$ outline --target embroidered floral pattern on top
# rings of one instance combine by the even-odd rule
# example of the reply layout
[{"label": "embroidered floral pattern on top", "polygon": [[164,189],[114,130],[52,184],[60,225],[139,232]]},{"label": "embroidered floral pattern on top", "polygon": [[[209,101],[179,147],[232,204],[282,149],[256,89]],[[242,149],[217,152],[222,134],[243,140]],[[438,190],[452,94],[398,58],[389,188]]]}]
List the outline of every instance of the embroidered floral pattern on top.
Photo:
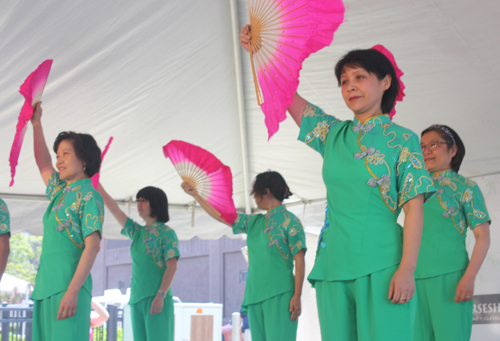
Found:
[{"label": "embroidered floral pattern on top", "polygon": [[[302,225],[296,217],[292,217],[286,210],[284,206],[279,206],[271,210],[266,215],[266,230],[270,241],[267,246],[271,247],[276,246],[281,256],[286,260],[292,255],[295,249],[300,250],[303,246],[302,241],[298,240],[295,244],[291,245],[289,241],[289,236],[296,236],[300,231],[304,231]],[[280,223],[273,218],[274,215],[283,216],[284,220]]]},{"label": "embroidered floral pattern on top", "polygon": [[443,218],[451,219],[457,231],[464,235],[467,226],[473,228],[483,222],[487,217],[484,200],[477,184],[473,181],[462,176],[451,170],[447,170],[436,175],[434,174],[432,178],[437,188],[437,196],[440,204],[444,211],[442,214]]},{"label": "embroidered floral pattern on top", "polygon": [[[412,190],[421,191],[415,184],[415,180],[412,174],[407,172],[412,168],[417,169],[424,168],[420,149],[415,144],[415,150],[410,151],[408,147],[404,146],[413,135],[409,133],[402,133],[399,135],[387,115],[380,115],[372,118],[363,124],[361,122],[353,126],[353,132],[359,132],[358,141],[361,152],[355,154],[356,159],[364,157],[365,164],[369,172],[373,177],[368,180],[368,185],[372,187],[379,186],[380,193],[388,208],[395,213],[408,199],[412,197]],[[380,131],[384,137],[390,137],[386,145],[390,149],[383,152],[382,149],[376,150],[372,153],[367,153],[368,149],[363,143],[365,138],[370,135],[370,142],[372,143],[372,136],[375,140]],[[397,178],[402,173],[406,173],[404,180],[397,193],[393,193],[391,189],[394,185],[390,179],[395,175]],[[422,176],[418,179],[419,186],[426,183],[428,188],[433,184],[429,177]],[[391,158],[387,159],[385,152],[391,152]],[[366,132],[372,132],[367,136]],[[393,197],[397,195],[397,200]],[[393,160],[396,161],[393,166]]]},{"label": "embroidered floral pattern on top", "polygon": [[361,123],[359,123],[353,127],[353,132],[357,133],[360,132],[370,132],[374,127],[374,125],[370,123],[364,125]]},{"label": "embroidered floral pattern on top", "polygon": [[375,153],[375,149],[374,147],[370,147],[361,152],[357,152],[354,156],[355,159],[361,159],[367,156],[372,155]]},{"label": "embroidered floral pattern on top", "polygon": [[298,218],[286,210],[285,206],[279,206],[270,210],[264,215],[259,214],[255,215],[238,214],[236,219],[232,226],[234,234],[245,233],[249,233],[249,237],[259,235],[259,239],[251,239],[258,240],[259,245],[264,245],[271,248],[275,247],[283,259],[288,260],[299,251],[306,248],[305,243],[305,237],[302,224]]},{"label": "embroidered floral pattern on top", "polygon": [[[85,244],[83,239],[90,233],[101,230],[104,216],[104,211],[102,201],[95,199],[92,191],[83,192],[91,186],[91,180],[87,179],[77,180],[76,184],[69,182],[62,181],[57,173],[53,173],[50,178],[46,193],[50,200],[57,200],[57,202],[50,211],[55,212],[54,216],[57,223],[55,229],[60,232],[66,231],[70,240],[79,248],[83,249]],[[91,209],[86,206],[92,203]],[[58,199],[55,198],[60,195]]]},{"label": "embroidered floral pattern on top", "polygon": [[[178,242],[174,231],[162,222],[155,222],[149,226],[143,226],[129,219],[122,230],[122,234],[130,238],[135,239],[136,235],[139,238],[144,235],[143,239],[138,241],[145,245],[145,254],[149,256],[150,255],[155,263],[159,268],[164,269],[166,262],[178,254]],[[141,229],[145,232],[141,234]]]},{"label": "embroidered floral pattern on top", "polygon": [[323,142],[324,142],[327,135],[330,130],[331,125],[335,122],[340,122],[335,118],[325,114],[321,109],[309,103],[305,107],[303,115],[306,117],[321,117],[325,116],[326,118],[324,121],[318,122],[312,131],[308,133],[305,140],[306,144],[310,143],[315,140],[318,139]]},{"label": "embroidered floral pattern on top", "polygon": [[314,139],[319,139],[322,141],[324,141],[329,131],[330,125],[327,121],[324,121],[317,124],[317,125],[311,133],[306,136],[306,140],[308,141],[312,141]]},{"label": "embroidered floral pattern on top", "polygon": [[0,198],[0,232],[2,233],[11,231],[10,230],[10,226],[9,228],[10,222],[10,218],[8,209],[6,204]]}]

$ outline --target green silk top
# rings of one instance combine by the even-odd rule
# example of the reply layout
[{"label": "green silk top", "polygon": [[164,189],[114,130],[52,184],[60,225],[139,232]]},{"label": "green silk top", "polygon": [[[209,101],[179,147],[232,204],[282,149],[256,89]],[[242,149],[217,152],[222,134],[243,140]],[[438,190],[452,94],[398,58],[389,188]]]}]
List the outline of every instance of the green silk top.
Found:
[{"label": "green silk top", "polygon": [[5,202],[0,198],[0,234],[10,233],[10,217],[9,213],[8,208]]},{"label": "green silk top", "polygon": [[491,223],[481,191],[475,182],[462,176],[450,169],[433,175],[434,184],[437,189],[437,195],[430,199],[424,206],[424,225],[421,245],[415,274],[415,278],[426,278],[462,270],[466,268],[469,262],[465,241],[466,241],[467,226],[472,229],[485,222]]},{"label": "green silk top", "polygon": [[[67,289],[75,273],[85,246],[84,238],[97,230],[101,236],[104,214],[102,197],[94,188],[89,178],[68,182],[59,179],[59,173],[55,172],[51,175],[46,191],[46,195],[50,202],[43,219],[44,233],[42,244],[42,252],[34,289],[31,298],[38,300],[44,299]],[[82,287],[92,295],[92,279],[90,273]]]},{"label": "green silk top", "polygon": [[318,280],[326,281],[351,280],[399,264],[402,256],[402,228],[397,223],[397,218],[403,205],[409,200],[422,193],[429,195],[435,191],[432,181],[423,161],[418,137],[415,133],[392,122],[388,115],[379,115],[371,118],[362,124],[358,119],[342,121],[326,114],[318,107],[308,103],[303,114],[299,139],[320,153],[324,159],[323,168],[323,179],[327,190],[328,214],[327,218],[329,226],[323,233],[319,245],[316,262],[308,278],[312,285]]},{"label": "green silk top", "polygon": [[306,250],[305,235],[301,221],[283,206],[278,206],[268,211],[265,215],[261,214],[253,215],[239,214],[232,226],[234,234],[247,233],[247,240],[249,263],[249,267],[244,299],[242,306],[258,303],[280,294],[294,290],[293,257],[302,249]]},{"label": "green silk top", "polygon": [[[140,225],[129,218],[121,232],[121,234],[133,240],[131,247],[132,267],[132,278],[130,299],[128,304],[134,304],[147,297],[155,296],[159,290],[167,265],[167,261],[175,257],[178,259],[180,255],[178,247],[178,240],[175,231],[160,221],[147,226]],[[172,297],[172,291],[170,287],[166,295]]]}]

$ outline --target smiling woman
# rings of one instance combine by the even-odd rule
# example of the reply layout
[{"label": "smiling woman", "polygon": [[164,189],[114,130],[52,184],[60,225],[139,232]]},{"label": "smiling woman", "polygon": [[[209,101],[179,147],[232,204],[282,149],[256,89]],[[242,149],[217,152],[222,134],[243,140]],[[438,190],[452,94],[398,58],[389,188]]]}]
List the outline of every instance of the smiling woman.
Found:
[{"label": "smiling woman", "polygon": [[41,123],[42,109],[39,102],[35,108],[31,121],[33,126],[35,158],[43,180],[47,187],[46,195],[50,203],[43,218],[44,232],[40,264],[35,282],[35,287],[31,298],[34,302],[33,313],[33,340],[88,340],[92,286],[90,272],[99,249],[104,214],[102,197],[94,188],[90,179],[99,169],[102,154],[93,137],[87,134],[80,134],[72,132],[64,132],[59,134],[54,144],[54,150],[57,156],[57,172],[52,165],[52,159],[46,144]]},{"label": "smiling woman", "polygon": [[[415,274],[417,291],[418,291],[416,323],[414,340],[469,340],[471,335],[474,284],[475,278],[483,262],[490,245],[490,220],[480,188],[475,182],[458,174],[465,152],[465,147],[459,135],[450,127],[443,125],[433,125],[422,132],[421,146],[426,166],[431,173],[434,184],[438,193],[424,205],[424,217],[422,241]],[[470,261],[467,254],[465,241],[468,227],[472,231],[476,240]]]}]

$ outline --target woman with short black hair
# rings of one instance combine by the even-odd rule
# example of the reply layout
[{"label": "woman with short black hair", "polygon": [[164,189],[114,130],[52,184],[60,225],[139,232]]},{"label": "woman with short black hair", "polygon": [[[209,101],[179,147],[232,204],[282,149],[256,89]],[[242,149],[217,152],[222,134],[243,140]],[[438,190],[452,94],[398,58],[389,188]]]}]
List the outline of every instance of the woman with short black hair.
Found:
[{"label": "woman with short black hair", "polygon": [[[322,340],[412,340],[415,308],[414,296],[415,286],[413,274],[416,266],[422,228],[423,202],[435,190],[428,173],[424,167],[417,134],[392,122],[390,117],[400,86],[395,69],[390,59],[376,49],[349,50],[336,64],[335,73],[342,97],[354,116],[352,120],[342,120],[330,115],[295,93],[288,112],[300,128],[299,139],[322,155],[323,161],[322,173],[327,192],[328,209],[326,223],[320,238],[316,260],[308,279],[315,288]],[[248,25],[241,30],[240,43],[247,50],[250,38]],[[396,221],[402,208],[406,212],[403,230]]]},{"label": "woman with short black hair", "polygon": [[[415,274],[417,291],[417,310],[414,341],[448,340],[459,341],[470,340],[472,325],[474,281],[487,253],[490,243],[490,220],[481,190],[475,182],[458,174],[462,162],[465,155],[465,147],[459,135],[447,125],[433,125],[421,132],[421,146],[426,166],[432,176],[437,192],[424,206],[424,219],[422,241]],[[472,231],[476,240],[470,260],[466,249],[467,226]]]},{"label": "woman with short black hair", "polygon": [[136,196],[138,213],[144,220],[146,224],[142,225],[132,220],[121,210],[116,202],[104,189],[100,183],[98,189],[102,196],[105,204],[118,222],[123,227],[121,234],[131,239],[132,275],[131,291],[129,303],[131,307],[131,314],[134,340],[141,341],[163,340],[174,341],[174,307],[171,286],[177,267],[177,261],[180,256],[177,237],[175,231],[165,224],[169,221],[168,200],[164,191],[158,188],[150,186],[141,189]]},{"label": "woman with short black hair", "polygon": [[[244,299],[242,304],[243,310],[247,312],[253,341],[269,340],[278,341],[292,341],[296,339],[298,320],[301,313],[301,297],[305,266],[304,258],[306,250],[305,235],[301,221],[283,206],[283,200],[292,195],[284,179],[277,171],[267,171],[257,175],[254,181],[251,193],[259,209],[267,211],[266,214],[249,215],[245,214],[239,214],[231,227],[234,234],[247,233],[249,268]],[[183,182],[182,187],[187,194],[192,195],[211,217],[229,226],[221,217],[216,210],[200,197],[195,188],[187,182]],[[293,271],[295,261],[295,277]]]},{"label": "woman with short black hair", "polygon": [[94,188],[90,179],[99,169],[101,161],[101,152],[92,135],[69,132],[61,132],[55,141],[53,149],[57,156],[56,171],[53,166],[51,156],[45,140],[41,123],[42,109],[38,102],[31,120],[34,133],[34,150],[36,162],[46,187],[46,196],[51,201],[43,218],[44,232],[41,257],[34,288],[31,298],[34,302],[33,311],[33,340],[88,340],[92,286],[90,271],[100,247],[104,210],[101,196]]}]

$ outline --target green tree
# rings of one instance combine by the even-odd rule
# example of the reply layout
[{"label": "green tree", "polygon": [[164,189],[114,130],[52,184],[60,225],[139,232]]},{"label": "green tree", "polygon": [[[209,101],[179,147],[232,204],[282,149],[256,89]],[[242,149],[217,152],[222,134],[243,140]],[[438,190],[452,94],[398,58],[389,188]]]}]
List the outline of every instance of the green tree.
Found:
[{"label": "green tree", "polygon": [[34,286],[37,271],[40,261],[40,257],[42,249],[42,237],[32,235],[26,232],[22,232],[11,236],[10,241],[10,254],[6,270],[5,272],[9,274],[29,282]]}]

